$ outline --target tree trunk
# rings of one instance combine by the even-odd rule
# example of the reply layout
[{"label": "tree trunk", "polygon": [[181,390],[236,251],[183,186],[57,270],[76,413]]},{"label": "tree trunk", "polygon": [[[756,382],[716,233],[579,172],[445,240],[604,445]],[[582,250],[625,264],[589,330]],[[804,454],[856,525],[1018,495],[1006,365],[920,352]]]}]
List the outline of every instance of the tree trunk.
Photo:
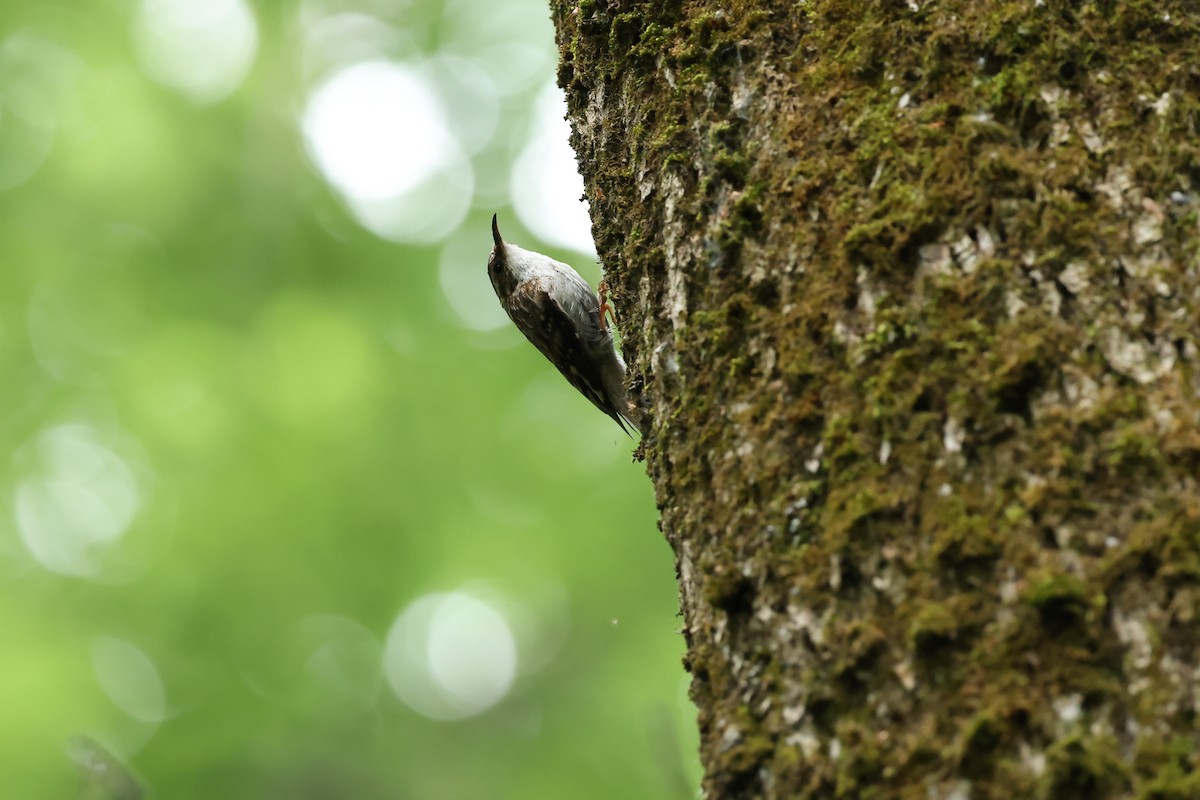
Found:
[{"label": "tree trunk", "polygon": [[1200,798],[1200,666],[1200,406],[1198,210],[1200,206],[1200,10],[1189,2],[718,0],[552,0],[571,119],[600,253],[614,297],[634,392],[648,416],[644,450],[678,571],[708,798]]}]

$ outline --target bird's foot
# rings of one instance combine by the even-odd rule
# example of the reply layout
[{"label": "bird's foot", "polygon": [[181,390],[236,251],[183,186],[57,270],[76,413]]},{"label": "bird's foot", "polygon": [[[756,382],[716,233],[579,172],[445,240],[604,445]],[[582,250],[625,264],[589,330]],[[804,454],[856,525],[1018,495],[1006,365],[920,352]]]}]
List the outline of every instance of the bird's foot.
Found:
[{"label": "bird's foot", "polygon": [[608,291],[607,278],[602,278],[598,286],[600,324],[601,330],[608,331],[608,324],[605,315],[612,315],[615,324],[615,314],[613,308],[607,301]]}]

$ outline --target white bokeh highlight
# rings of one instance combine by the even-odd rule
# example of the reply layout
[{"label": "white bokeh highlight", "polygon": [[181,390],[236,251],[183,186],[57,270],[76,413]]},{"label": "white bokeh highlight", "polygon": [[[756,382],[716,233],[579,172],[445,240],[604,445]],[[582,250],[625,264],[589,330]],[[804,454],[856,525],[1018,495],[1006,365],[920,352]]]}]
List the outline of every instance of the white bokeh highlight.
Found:
[{"label": "white bokeh highlight", "polygon": [[79,98],[81,84],[86,75],[85,65],[73,52],[29,30],[15,32],[0,44],[0,191],[18,186],[33,176],[45,161],[51,149],[56,132],[61,128],[78,123],[82,117]]},{"label": "white bokeh highlight", "polygon": [[535,105],[532,136],[514,164],[510,185],[512,202],[523,224],[545,242],[595,256],[587,202],[583,200],[584,187],[569,140],[570,128],[565,118],[566,108],[564,96],[557,86],[550,84],[539,95]]},{"label": "white bokeh highlight", "polygon": [[489,145],[496,135],[500,119],[500,107],[499,92],[494,77],[478,62],[446,54],[440,54],[429,61],[431,83],[443,105],[447,125],[465,152],[475,155]]},{"label": "white bokeh highlight", "polygon": [[129,642],[111,637],[98,637],[92,641],[91,654],[96,677],[104,693],[120,710],[138,722],[156,724],[165,720],[167,709],[166,690],[156,666],[144,652]]},{"label": "white bokeh highlight", "polygon": [[94,576],[101,570],[104,556],[116,546],[129,529],[143,501],[137,478],[130,466],[93,427],[81,423],[71,423],[52,428],[40,434],[30,448],[31,469],[16,487],[14,501],[15,519],[22,542],[33,557],[43,568],[61,574],[81,577]]},{"label": "white bokeh highlight", "polygon": [[301,13],[303,32],[303,64],[305,77],[324,75],[339,67],[401,56],[409,59],[419,52],[419,47],[409,34],[371,15],[355,11],[306,15]]},{"label": "white bokeh highlight", "polygon": [[310,95],[301,123],[310,157],[331,185],[340,192],[360,224],[385,239],[402,242],[427,243],[437,241],[458,226],[468,211],[474,184],[472,168],[447,125],[442,108],[424,68],[402,63],[376,60],[340,68],[322,82]]},{"label": "white bokeh highlight", "polygon": [[378,200],[402,194],[417,185],[447,159],[447,134],[438,104],[428,86],[410,68],[397,64],[380,61],[357,64],[337,71],[313,92],[304,115],[303,127],[315,161],[330,182],[343,193],[360,200]]},{"label": "white bokeh highlight", "polygon": [[556,55],[553,45],[554,31],[544,0],[508,0],[502,3],[481,3],[476,0],[445,0],[440,31],[443,52],[471,60],[487,71],[500,95],[508,97],[519,95],[535,87],[553,71]]},{"label": "white bokeh highlight", "polygon": [[441,241],[459,226],[469,211],[473,190],[473,171],[469,161],[459,160],[445,166],[408,192],[384,199],[346,198],[349,208],[361,225],[382,238],[395,242],[417,244],[433,244]]},{"label": "white bokeh highlight", "polygon": [[489,603],[465,592],[429,594],[418,598],[401,613],[387,635],[383,659],[385,675],[394,692],[409,707],[426,717],[441,720],[459,720],[478,715],[500,702],[511,689],[517,673],[517,647],[512,628],[503,615]]},{"label": "white bokeh highlight", "polygon": [[151,79],[182,94],[198,104],[209,104],[225,98],[240,86],[254,62],[258,43],[258,30],[255,15],[245,0],[141,0],[134,20],[132,33],[136,51],[144,71]]}]

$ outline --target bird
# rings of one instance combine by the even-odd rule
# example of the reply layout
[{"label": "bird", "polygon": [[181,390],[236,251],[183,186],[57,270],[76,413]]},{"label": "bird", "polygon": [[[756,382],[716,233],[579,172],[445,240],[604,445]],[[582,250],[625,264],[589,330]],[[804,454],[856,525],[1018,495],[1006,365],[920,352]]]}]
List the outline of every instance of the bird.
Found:
[{"label": "bird", "polygon": [[604,318],[608,309],[603,281],[600,295],[571,267],[542,254],[505,242],[499,231],[497,215],[492,218],[493,248],[488,260],[487,271],[494,290],[504,310],[518,329],[559,371],[575,388],[630,435],[630,428],[640,431],[641,414],[628,400],[625,385],[626,366],[615,346],[612,333]]}]

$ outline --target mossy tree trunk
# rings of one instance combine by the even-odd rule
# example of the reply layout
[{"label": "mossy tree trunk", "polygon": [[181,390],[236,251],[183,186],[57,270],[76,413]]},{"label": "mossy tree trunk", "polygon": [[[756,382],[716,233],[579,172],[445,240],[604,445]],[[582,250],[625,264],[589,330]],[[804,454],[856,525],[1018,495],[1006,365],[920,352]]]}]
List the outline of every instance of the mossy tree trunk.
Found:
[{"label": "mossy tree trunk", "polygon": [[552,0],[570,119],[636,392],[649,417],[644,451],[678,569],[708,798],[1200,798],[1200,426],[1200,238],[1200,7],[1191,2],[1020,0],[690,0],[686,2]]}]

